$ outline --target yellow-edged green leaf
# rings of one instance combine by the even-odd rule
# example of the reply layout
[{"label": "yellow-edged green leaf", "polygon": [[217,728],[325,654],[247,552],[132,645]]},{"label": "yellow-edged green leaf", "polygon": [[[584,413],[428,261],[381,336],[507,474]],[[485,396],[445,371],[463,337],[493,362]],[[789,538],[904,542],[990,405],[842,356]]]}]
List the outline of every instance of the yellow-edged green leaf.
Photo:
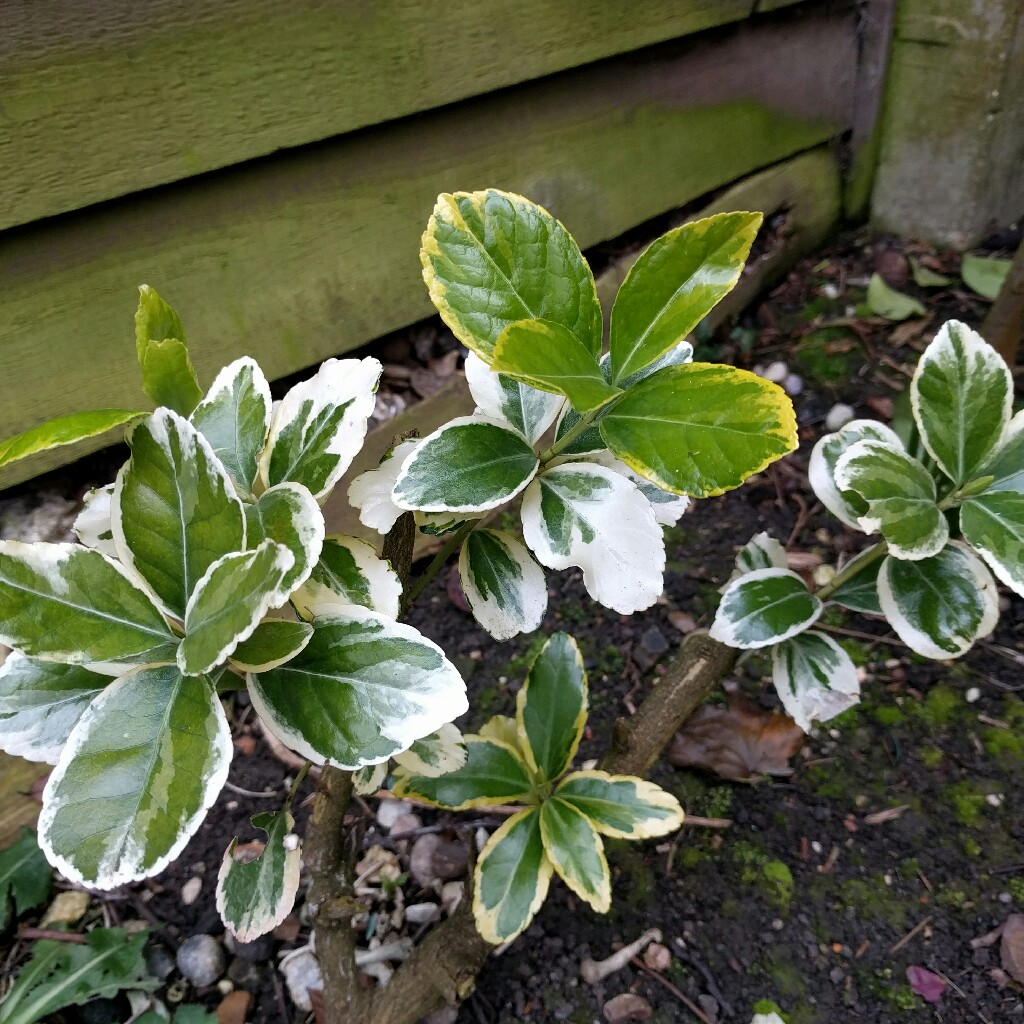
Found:
[{"label": "yellow-edged green leaf", "polygon": [[488,719],[481,727],[478,734],[481,739],[495,740],[498,744],[509,747],[524,764],[528,764],[528,758],[523,748],[522,740],[516,719],[512,716],[496,715]]},{"label": "yellow-edged green leaf", "polygon": [[660,836],[676,830],[683,824],[684,814],[676,798],[655,784],[633,776],[614,775],[598,770],[576,771],[566,776],[556,790],[556,796],[575,807],[588,817],[596,830],[603,835],[615,838],[642,839]]},{"label": "yellow-edged green leaf", "polygon": [[807,586],[797,574],[785,569],[772,568],[759,570],[743,575],[728,586],[719,605],[709,635],[719,642],[741,649],[754,649],[781,642],[805,630],[817,620],[822,610],[821,601],[807,590]]},{"label": "yellow-edged green leaf", "polygon": [[108,409],[72,414],[51,420],[0,443],[0,468],[34,454],[54,448],[75,443],[100,435],[145,416],[145,412],[114,409]]},{"label": "yellow-edged green leaf", "polygon": [[611,451],[630,468],[666,491],[698,497],[714,496],[739,486],[744,480],[797,447],[795,414],[789,398],[780,387],[747,371],[717,364],[691,363],[664,368],[631,388],[601,419],[601,433]]},{"label": "yellow-edged green leaf", "polygon": [[610,907],[611,899],[610,874],[601,839],[589,817],[573,804],[553,796],[542,804],[540,812],[541,833],[544,850],[554,869],[570,889],[584,900],[598,913],[606,913]]}]

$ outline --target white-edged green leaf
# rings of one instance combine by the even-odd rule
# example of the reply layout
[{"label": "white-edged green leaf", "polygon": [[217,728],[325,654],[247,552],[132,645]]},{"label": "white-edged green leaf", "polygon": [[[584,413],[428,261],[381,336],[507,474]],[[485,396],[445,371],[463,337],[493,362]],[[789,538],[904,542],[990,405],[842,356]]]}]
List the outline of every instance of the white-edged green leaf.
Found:
[{"label": "white-edged green leaf", "polygon": [[911,256],[909,260],[913,280],[920,288],[947,287],[953,283],[953,279],[939,273],[924,265],[918,258]]},{"label": "white-edged green leaf", "polygon": [[684,224],[653,241],[632,266],[616,296],[610,319],[610,348],[613,383],[617,383],[649,366],[682,341],[734,286],[738,279],[763,218],[762,213],[730,212]]},{"label": "white-edged green leaf", "polygon": [[589,818],[573,804],[552,796],[541,805],[540,814],[541,833],[544,850],[555,871],[572,891],[599,913],[605,913],[610,909],[611,899],[610,873],[601,838]]},{"label": "white-edged green leaf", "polygon": [[225,554],[245,548],[245,525],[242,505],[225,470],[205,438],[185,419],[169,409],[160,409],[133,428],[128,441],[133,454],[118,475],[111,504],[112,530],[119,557],[150,586],[166,611],[180,619],[196,584],[212,563]]},{"label": "white-edged green leaf", "polygon": [[460,731],[453,723],[447,723],[436,732],[414,742],[407,750],[397,753],[394,758],[397,765],[407,774],[428,777],[436,777],[456,771],[464,766],[467,760],[466,744]]},{"label": "white-edged green leaf", "polygon": [[477,521],[488,514],[484,512],[471,514],[465,513],[437,512],[438,513],[415,511],[414,516],[415,526],[422,532],[428,535],[437,537],[446,536],[457,531],[469,521]]},{"label": "white-edged green leaf", "polygon": [[237,861],[234,856],[238,840],[234,838],[226,850],[218,875],[216,894],[216,907],[225,925],[239,942],[248,943],[270,931],[283,921],[293,907],[300,880],[301,850],[298,838],[293,832],[295,820],[286,809],[276,813],[259,813],[252,818],[253,826],[268,834],[264,849],[255,860]]},{"label": "white-edged green leaf", "polygon": [[788,567],[788,557],[784,546],[765,531],[753,536],[739,551],[736,556],[734,569],[728,580],[719,590],[723,594],[734,581],[751,572],[761,569]]},{"label": "white-edged green leaf", "polygon": [[599,408],[623,392],[605,380],[595,354],[569,331],[557,323],[541,320],[525,320],[509,324],[498,338],[492,356],[492,368],[540,390],[566,396],[576,411],[585,412]]},{"label": "white-edged green leaf", "polygon": [[51,863],[73,881],[103,890],[156,875],[182,851],[215,800],[227,777],[232,752],[231,729],[209,678],[182,676],[175,666],[143,666],[119,678],[91,703],[76,725],[45,788],[39,822],[39,842]]},{"label": "white-edged green leaf", "polygon": [[440,195],[422,239],[421,264],[431,299],[446,324],[463,344],[488,361],[500,334],[512,322],[527,319],[545,319],[561,324],[598,355],[602,338],[602,315],[593,275],[570,233],[544,209],[520,196],[493,189],[477,192]]},{"label": "white-edged green leaf", "polygon": [[861,530],[858,510],[849,503],[835,483],[835,469],[839,459],[853,445],[863,440],[874,440],[889,444],[898,449],[903,447],[899,437],[888,427],[880,422],[865,419],[848,422],[840,431],[822,436],[812,450],[808,467],[809,482],[816,496],[835,517],[851,528]]},{"label": "white-edged green leaf", "polygon": [[312,378],[293,387],[274,409],[268,437],[259,462],[260,477],[267,488],[289,481],[303,484],[319,502],[328,495],[363,445],[369,417],[374,410],[377,385],[383,368],[378,359],[367,357],[362,359],[327,359]]},{"label": "white-edged green leaf", "polygon": [[309,619],[313,605],[330,601],[365,607],[393,619],[398,618],[402,589],[401,582],[387,561],[377,556],[375,549],[365,541],[352,537],[337,535],[326,538],[319,560],[309,580],[292,595],[292,604],[300,615]]},{"label": "white-edged green leaf", "polygon": [[299,656],[273,670],[249,677],[249,691],[255,708],[266,724],[286,745],[318,764],[329,764],[349,770],[382,761],[463,714],[468,708],[464,681],[438,646],[409,626],[395,622],[372,611],[355,605],[332,608],[328,614],[314,619],[314,635]]},{"label": "white-edged green leaf", "polygon": [[874,440],[863,440],[857,442],[844,452],[835,465],[834,480],[848,505],[855,503],[848,492],[853,492],[864,504],[864,513],[858,516],[858,528],[869,534],[880,532],[887,542],[890,554],[894,557],[912,560],[934,556],[945,546],[949,533],[946,517],[937,505],[935,483],[927,469],[900,447]]},{"label": "white-edged green leaf", "polygon": [[390,451],[379,467],[362,473],[353,480],[348,489],[348,498],[351,505],[359,511],[359,522],[383,535],[388,533],[405,510],[397,506],[392,499],[392,491],[405,462],[421,443],[417,440],[407,440],[401,442]]},{"label": "white-edged green leaf", "polygon": [[237,645],[231,657],[231,664],[244,671],[256,673],[268,671],[294,658],[306,645],[312,636],[313,628],[309,623],[280,619],[264,619],[256,627],[252,634]]},{"label": "white-edged green leaf", "polygon": [[72,414],[54,419],[0,442],[0,468],[34,454],[99,436],[144,416],[145,412],[114,409],[106,409]]},{"label": "white-edged green leaf", "polygon": [[609,449],[630,468],[663,489],[696,497],[715,496],[733,488],[797,447],[795,412],[787,394],[777,385],[747,371],[717,364],[691,363],[666,367],[637,383],[601,417],[600,431]]},{"label": "white-edged green leaf", "polygon": [[509,942],[525,930],[546,898],[553,868],[544,850],[540,827],[540,811],[534,807],[514,814],[492,834],[478,859],[474,876],[473,913],[478,931],[487,942],[498,944]]},{"label": "white-edged green leaf", "polygon": [[267,611],[284,603],[288,599],[282,583],[294,565],[294,557],[286,547],[267,540],[251,551],[228,554],[214,562],[196,586],[187,606],[184,623],[185,635],[177,652],[177,665],[186,675],[202,675],[224,663],[240,642],[250,637]]},{"label": "white-edged green leaf", "polygon": [[548,469],[528,486],[522,502],[523,533],[527,544],[541,563],[556,570],[578,565],[583,571],[585,588],[593,599],[625,615],[651,606],[662,592],[665,552],[663,536],[649,501],[628,479],[602,466],[586,463],[566,463]]},{"label": "white-edged green leaf", "polygon": [[997,491],[980,495],[965,501],[960,510],[960,523],[964,538],[985,560],[999,579],[1017,594],[1024,596],[1024,494],[1007,491]]},{"label": "white-edged green leaf", "polygon": [[965,284],[978,294],[993,301],[997,298],[1009,273],[1012,263],[1009,259],[982,257],[966,253],[961,262],[961,275]]},{"label": "white-edged green leaf", "polygon": [[272,403],[269,385],[259,365],[250,357],[242,357],[223,368],[214,380],[205,397],[191,414],[191,421],[210,443],[215,453],[238,485],[247,491],[251,490],[256,477],[259,455],[263,448],[270,428]]},{"label": "white-edged green leaf", "polygon": [[690,506],[691,500],[688,496],[667,491],[641,476],[607,450],[592,452],[579,461],[601,465],[625,477],[633,483],[650,503],[656,520],[661,526],[674,526]]},{"label": "white-edged green leaf", "polygon": [[545,575],[523,544],[507,533],[491,530],[476,530],[469,534],[462,546],[459,561],[459,571],[464,595],[476,619],[493,638],[500,641],[507,640],[520,633],[531,632],[539,628],[547,607],[548,595]]},{"label": "white-edged green leaf", "polygon": [[97,674],[77,665],[65,665],[37,660],[13,651],[0,668],[0,749],[11,755],[52,764],[56,763],[71,731],[88,706],[110,682],[110,677]]},{"label": "white-edged green leaf", "polygon": [[531,799],[533,783],[517,748],[499,738],[469,734],[464,737],[465,763],[457,769],[439,776],[411,773],[400,766],[396,773],[396,783],[392,791],[399,797],[411,796],[454,811],[484,806],[521,803]]},{"label": "white-edged green leaf", "polygon": [[43,660],[75,664],[111,663],[132,664],[173,660],[178,643],[157,607],[120,564],[97,551],[74,544],[25,543],[0,540],[0,642]]},{"label": "white-edged green leaf", "polygon": [[606,451],[607,447],[601,434],[599,426],[595,424],[587,428],[577,435],[565,446],[561,446],[562,440],[580,423],[581,417],[567,402],[563,408],[556,423],[555,438],[560,445],[559,450],[563,456],[581,455]]},{"label": "white-edged green leaf", "polygon": [[321,556],[325,537],[325,521],[319,505],[309,490],[302,484],[286,482],[267,489],[254,503],[245,505],[247,528],[247,548],[254,549],[265,540],[271,540],[286,547],[293,555],[294,563],[280,587],[285,596],[308,581]]},{"label": "white-edged green leaf", "polygon": [[571,773],[562,780],[554,794],[560,799],[571,804],[586,815],[599,833],[614,838],[643,839],[661,836],[677,830],[684,822],[684,813],[677,799],[658,785],[633,776],[614,775],[598,770],[585,770]]},{"label": "white-edged green leaf", "polygon": [[588,711],[588,685],[582,655],[574,639],[565,633],[555,633],[546,642],[532,663],[516,701],[516,721],[520,747],[531,769],[543,783],[554,779],[567,769],[575,755],[582,738]]},{"label": "white-edged green leaf", "polygon": [[735,648],[754,649],[781,642],[809,628],[818,618],[822,609],[821,601],[809,592],[803,580],[795,573],[786,569],[773,568],[756,570],[741,577],[728,586],[722,598],[709,634],[711,638]]},{"label": "white-edged green leaf", "polygon": [[979,639],[988,635],[995,628],[999,613],[996,583],[988,569],[965,545],[953,541],[935,557],[913,562],[886,557],[878,576],[878,594],[882,611],[900,638],[916,653],[938,660],[947,660],[961,656]]},{"label": "white-edged green leaf", "polygon": [[110,484],[88,491],[83,498],[83,506],[71,527],[81,543],[88,547],[93,548],[111,557],[117,557],[117,552],[113,537],[111,521],[111,504],[114,486]]},{"label": "white-edged green leaf", "polygon": [[848,580],[842,584],[829,596],[829,600],[849,609],[867,614],[882,614],[878,598],[877,580],[881,565],[881,559],[876,556],[877,544],[854,557],[843,567],[843,571],[850,570],[860,561],[872,560]]},{"label": "white-edged green leaf", "polygon": [[353,786],[356,793],[363,796],[372,795],[378,792],[386,781],[388,773],[388,762],[384,761],[376,764],[365,766],[353,773]]},{"label": "white-edged green leaf", "polygon": [[1005,491],[1020,493],[1024,493],[1024,409],[1013,416],[1006,430],[1003,442],[978,471],[977,476],[982,477],[991,476],[992,480],[986,489],[987,492]]},{"label": "white-edged green leaf", "polygon": [[829,720],[860,701],[860,688],[856,667],[847,653],[829,636],[813,630],[802,633],[772,648],[773,681],[785,711],[804,732],[809,732],[813,722]]},{"label": "white-edged green leaf", "polygon": [[878,273],[873,273],[869,281],[866,298],[867,304],[872,313],[892,321],[901,321],[914,316],[924,316],[927,312],[924,306],[916,299],[889,286]]},{"label": "white-edged green leaf", "polygon": [[536,473],[539,463],[533,449],[520,434],[501,423],[474,416],[455,418],[424,439],[405,462],[392,491],[392,500],[403,509],[431,512],[482,512],[494,508],[515,496],[527,486]]},{"label": "white-edged green leaf", "polygon": [[1013,391],[1012,377],[1003,359],[980,335],[959,321],[951,320],[944,324],[921,357],[912,379],[910,389],[913,414],[926,449],[946,475],[958,485],[970,480],[1002,441],[1010,420]]},{"label": "white-edged green leaf", "polygon": [[480,414],[484,417],[505,422],[522,434],[531,445],[536,444],[556,419],[565,402],[563,395],[541,391],[503,374],[497,373],[474,352],[469,352],[464,367],[467,384]]}]

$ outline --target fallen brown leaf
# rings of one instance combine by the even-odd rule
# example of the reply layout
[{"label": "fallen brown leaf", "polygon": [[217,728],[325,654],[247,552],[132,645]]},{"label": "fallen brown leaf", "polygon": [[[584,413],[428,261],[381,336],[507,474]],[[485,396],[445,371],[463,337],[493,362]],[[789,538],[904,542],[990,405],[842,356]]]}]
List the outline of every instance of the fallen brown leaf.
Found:
[{"label": "fallen brown leaf", "polygon": [[753,701],[739,694],[729,694],[727,707],[707,705],[700,707],[677,733],[667,753],[668,762],[678,767],[699,767],[734,781],[746,781],[763,774],[783,776],[793,773],[788,760],[798,752],[804,740],[804,734],[792,719],[782,714],[763,710]]},{"label": "fallen brown leaf", "polygon": [[[890,332],[889,339],[892,346],[897,347],[919,337],[929,325],[934,317],[929,313],[926,317],[919,319],[906,321],[898,325]],[[926,262],[922,259],[922,263]]]},{"label": "fallen brown leaf", "polygon": [[900,805],[866,815],[864,819],[864,823],[870,825],[876,825],[897,819],[907,810],[909,809],[910,805]]},{"label": "fallen brown leaf", "polygon": [[244,1024],[253,999],[252,994],[239,988],[225,996],[215,1011],[218,1024]]},{"label": "fallen brown leaf", "polygon": [[1003,926],[1000,950],[1002,967],[1015,981],[1024,984],[1024,914],[1011,914],[1006,920]]},{"label": "fallen brown leaf", "polygon": [[887,396],[870,396],[865,399],[865,403],[872,412],[880,419],[887,422],[892,420],[894,413],[894,403],[892,398]]},{"label": "fallen brown leaf", "polygon": [[644,1021],[650,1018],[653,1012],[651,1005],[641,997],[632,993],[622,993],[608,1001],[603,1008],[604,1017],[611,1024],[621,1024],[628,1021]]}]

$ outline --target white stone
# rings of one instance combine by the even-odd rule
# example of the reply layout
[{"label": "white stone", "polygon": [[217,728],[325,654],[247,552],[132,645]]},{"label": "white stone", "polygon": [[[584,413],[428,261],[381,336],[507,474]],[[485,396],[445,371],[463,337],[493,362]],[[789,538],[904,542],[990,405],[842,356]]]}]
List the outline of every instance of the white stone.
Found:
[{"label": "white stone", "polygon": [[839,430],[845,425],[854,419],[856,415],[855,410],[847,404],[843,403],[837,403],[830,410],[825,419],[825,427],[828,432],[834,432]]}]

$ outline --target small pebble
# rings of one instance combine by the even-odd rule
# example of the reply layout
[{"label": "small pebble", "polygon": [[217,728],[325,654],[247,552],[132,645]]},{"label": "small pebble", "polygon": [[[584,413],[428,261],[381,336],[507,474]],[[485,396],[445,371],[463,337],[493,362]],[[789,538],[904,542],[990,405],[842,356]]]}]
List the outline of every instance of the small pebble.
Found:
[{"label": "small pebble", "polygon": [[382,800],[376,816],[378,824],[389,832],[397,819],[412,812],[412,805],[404,801],[392,800]]},{"label": "small pebble", "polygon": [[222,945],[210,935],[195,935],[186,939],[179,948],[176,959],[177,965],[183,976],[197,988],[209,986],[218,980],[225,971],[225,954]]},{"label": "small pebble", "polygon": [[998,808],[1003,804],[1005,798],[1002,793],[992,793],[985,796],[986,801],[990,806]]},{"label": "small pebble", "polygon": [[163,945],[155,944],[147,948],[145,955],[145,960],[147,972],[161,982],[166,980],[173,972],[175,968],[175,960]]},{"label": "small pebble", "polygon": [[292,1000],[299,1009],[307,1013],[313,1010],[309,994],[309,989],[322,990],[323,982],[319,965],[315,955],[311,950],[305,948],[292,953],[281,962],[280,970],[284,977]]},{"label": "small pebble", "polygon": [[850,406],[844,403],[837,403],[830,410],[826,416],[824,425],[827,431],[834,432],[839,430],[848,423],[854,419],[856,414],[854,409]]},{"label": "small pebble", "polygon": [[440,908],[437,904],[428,902],[427,903],[413,904],[405,908],[405,913],[406,919],[413,924],[419,925],[432,922],[439,919],[441,915]]},{"label": "small pebble", "polygon": [[795,374],[788,374],[782,383],[784,390],[791,396],[797,396],[801,394],[804,388],[804,383],[802,378]]},{"label": "small pebble", "polygon": [[614,997],[603,1005],[603,1013],[606,1020],[611,1024],[620,1024],[631,1021],[644,1021],[650,1018],[653,1011],[651,1005],[641,997],[633,993],[623,993]]},{"label": "small pebble", "polygon": [[830,301],[833,301],[839,298],[841,294],[841,290],[837,284],[833,282],[828,282],[821,286],[821,294]]},{"label": "small pebble", "polygon": [[981,696],[981,691],[979,687],[972,687],[967,690],[965,697],[966,701],[973,704],[979,700]]},{"label": "small pebble", "polygon": [[789,369],[787,364],[782,361],[774,361],[767,366],[762,374],[764,378],[776,384],[781,384],[789,374]]},{"label": "small pebble", "polygon": [[249,942],[242,942],[229,932],[225,933],[225,945],[229,952],[234,955],[253,962],[261,962],[269,960],[273,956],[274,948],[274,937],[272,933],[267,933]]},{"label": "small pebble", "polygon": [[182,887],[180,895],[182,903],[186,906],[190,906],[194,904],[201,894],[203,880],[198,877],[193,877],[187,880]]},{"label": "small pebble", "polygon": [[47,928],[59,924],[74,925],[83,917],[88,909],[90,901],[90,893],[75,890],[68,890],[58,894],[47,910],[41,922],[41,928]]}]

